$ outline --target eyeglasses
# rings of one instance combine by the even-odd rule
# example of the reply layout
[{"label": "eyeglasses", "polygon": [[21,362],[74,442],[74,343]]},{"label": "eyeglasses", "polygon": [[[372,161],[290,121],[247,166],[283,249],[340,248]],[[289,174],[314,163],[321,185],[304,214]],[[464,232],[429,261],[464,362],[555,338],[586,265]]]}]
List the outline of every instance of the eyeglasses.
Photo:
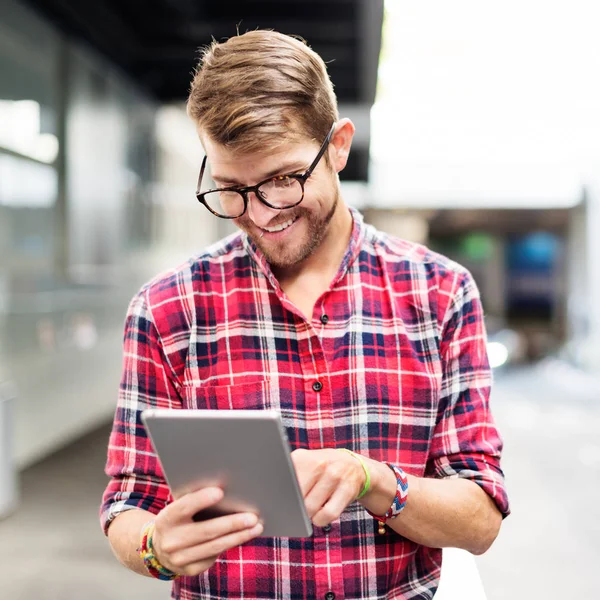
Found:
[{"label": "eyeglasses", "polygon": [[253,192],[261,203],[273,209],[281,210],[291,208],[300,204],[304,197],[304,186],[323,156],[331,140],[336,125],[334,122],[315,159],[308,169],[302,174],[289,174],[272,177],[261,182],[254,186],[221,188],[200,192],[202,180],[208,158],[204,157],[200,171],[196,193],[197,199],[215,216],[226,219],[233,219],[238,218],[246,212],[248,204],[248,194]]}]

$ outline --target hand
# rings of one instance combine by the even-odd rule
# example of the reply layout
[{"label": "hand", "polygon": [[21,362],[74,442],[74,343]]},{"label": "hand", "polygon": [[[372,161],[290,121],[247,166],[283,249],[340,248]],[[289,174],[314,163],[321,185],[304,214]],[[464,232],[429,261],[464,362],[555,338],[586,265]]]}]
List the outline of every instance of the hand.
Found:
[{"label": "hand", "polygon": [[299,449],[292,452],[291,456],[308,514],[314,524],[321,527],[327,525],[338,518],[348,505],[354,501],[360,493],[365,483],[365,474],[359,461],[348,453],[334,449],[312,450]]},{"label": "hand", "polygon": [[241,545],[262,534],[263,527],[255,513],[241,513],[224,516],[200,522],[194,522],[193,517],[196,513],[214,505],[222,499],[223,491],[218,488],[206,488],[201,490],[184,495],[163,509],[155,519],[155,529],[153,537],[153,545],[156,557],[163,566],[180,575],[195,576],[209,569],[216,561],[219,555],[228,550]]}]

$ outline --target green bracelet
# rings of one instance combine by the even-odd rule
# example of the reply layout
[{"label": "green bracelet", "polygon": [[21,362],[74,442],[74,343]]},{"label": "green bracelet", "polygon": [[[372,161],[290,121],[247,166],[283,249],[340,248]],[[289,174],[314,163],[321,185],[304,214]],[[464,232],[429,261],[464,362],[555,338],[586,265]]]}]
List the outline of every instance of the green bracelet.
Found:
[{"label": "green bracelet", "polygon": [[339,450],[347,452],[359,461],[364,471],[366,479],[363,488],[359,494],[356,499],[360,499],[366,495],[370,488],[371,484],[371,480],[369,471],[364,461],[361,456],[348,449],[344,448],[340,448]]}]

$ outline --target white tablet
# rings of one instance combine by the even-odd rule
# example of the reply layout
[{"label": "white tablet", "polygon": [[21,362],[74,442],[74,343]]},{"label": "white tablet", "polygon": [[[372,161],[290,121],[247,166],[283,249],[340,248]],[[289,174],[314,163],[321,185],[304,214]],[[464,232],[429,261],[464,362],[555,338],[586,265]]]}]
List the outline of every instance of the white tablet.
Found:
[{"label": "white tablet", "polygon": [[193,519],[197,521],[237,512],[256,512],[264,522],[263,537],[309,537],[312,533],[312,525],[306,511],[291,459],[289,443],[279,415],[276,411],[260,410],[189,410],[149,409],[142,412],[142,419],[151,439],[174,498],[180,497],[186,493],[210,486],[221,486],[225,493],[223,500],[214,507],[199,513]]}]

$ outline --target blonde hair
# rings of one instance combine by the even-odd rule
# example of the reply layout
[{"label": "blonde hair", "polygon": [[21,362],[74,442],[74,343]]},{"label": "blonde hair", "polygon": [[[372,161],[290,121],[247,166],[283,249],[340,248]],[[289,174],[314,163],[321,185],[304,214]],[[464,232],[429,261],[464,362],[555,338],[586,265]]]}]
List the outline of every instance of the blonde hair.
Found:
[{"label": "blonde hair", "polygon": [[323,60],[302,40],[270,30],[255,30],[231,38],[221,43],[215,41],[204,49],[194,75],[187,103],[187,113],[212,141],[242,153],[275,149],[280,143],[310,139],[321,143],[329,131],[333,122],[338,120],[337,100]]}]

